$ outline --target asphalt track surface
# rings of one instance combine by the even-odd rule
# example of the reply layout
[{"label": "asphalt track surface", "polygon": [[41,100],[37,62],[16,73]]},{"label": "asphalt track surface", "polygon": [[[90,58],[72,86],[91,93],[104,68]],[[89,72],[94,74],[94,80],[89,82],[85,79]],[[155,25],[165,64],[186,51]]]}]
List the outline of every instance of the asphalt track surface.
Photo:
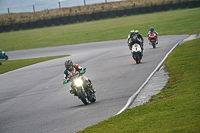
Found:
[{"label": "asphalt track surface", "polygon": [[[148,43],[147,38],[144,38],[144,55],[141,64],[136,64],[133,59],[126,43],[126,39],[120,40],[109,41],[90,43],[72,45],[53,47],[34,49],[13,51],[7,52],[10,60],[41,57],[59,55],[66,55],[70,54],[72,56],[52,60],[39,63],[22,68],[0,75],[0,132],[3,133],[55,133],[71,133],[79,131],[87,127],[108,119],[113,116],[123,108],[130,96],[136,92],[151,73],[170,50],[175,44],[189,36],[190,35],[171,35],[167,36],[159,36],[159,43],[156,49],[153,49]],[[62,83],[64,67],[64,63],[67,59],[71,59],[75,63],[87,68],[85,76],[91,79],[97,91],[96,96],[98,100],[94,103],[85,106],[80,100],[69,93],[70,84],[64,85]]]}]

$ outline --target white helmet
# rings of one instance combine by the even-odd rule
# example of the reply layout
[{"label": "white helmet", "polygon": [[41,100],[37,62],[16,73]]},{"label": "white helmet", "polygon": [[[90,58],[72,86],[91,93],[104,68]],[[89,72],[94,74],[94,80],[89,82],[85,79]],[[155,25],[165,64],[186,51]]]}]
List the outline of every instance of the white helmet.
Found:
[{"label": "white helmet", "polygon": [[135,34],[139,34],[139,31],[137,30],[135,30]]}]

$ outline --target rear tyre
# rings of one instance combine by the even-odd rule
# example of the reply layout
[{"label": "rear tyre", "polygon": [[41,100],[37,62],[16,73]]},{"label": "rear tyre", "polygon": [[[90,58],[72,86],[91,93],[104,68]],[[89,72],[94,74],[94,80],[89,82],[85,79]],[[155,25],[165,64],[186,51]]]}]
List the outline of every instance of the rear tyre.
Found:
[{"label": "rear tyre", "polygon": [[153,49],[154,48],[156,48],[156,46],[155,42],[152,42]]}]

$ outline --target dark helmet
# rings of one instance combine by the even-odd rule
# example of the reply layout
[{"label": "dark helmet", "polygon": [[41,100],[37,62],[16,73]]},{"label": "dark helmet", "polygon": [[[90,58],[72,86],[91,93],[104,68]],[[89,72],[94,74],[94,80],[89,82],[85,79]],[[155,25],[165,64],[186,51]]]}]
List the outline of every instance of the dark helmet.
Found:
[{"label": "dark helmet", "polygon": [[154,30],[153,26],[152,28],[151,26],[150,31],[153,32]]},{"label": "dark helmet", "polygon": [[72,68],[73,64],[74,63],[70,60],[67,60],[64,65],[65,65],[66,69],[69,70]]}]

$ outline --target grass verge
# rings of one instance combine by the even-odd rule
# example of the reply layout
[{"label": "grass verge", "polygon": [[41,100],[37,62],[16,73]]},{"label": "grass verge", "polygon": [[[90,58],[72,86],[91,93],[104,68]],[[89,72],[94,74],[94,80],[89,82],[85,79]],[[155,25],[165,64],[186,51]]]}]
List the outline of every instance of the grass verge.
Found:
[{"label": "grass verge", "polygon": [[0,36],[0,45],[2,50],[7,51],[26,49],[45,47],[65,45],[92,42],[111,40],[126,39],[131,29],[137,29],[143,36],[147,36],[148,30],[149,32],[150,27],[154,27],[157,32],[161,35],[189,34],[193,34],[200,33],[200,28],[199,24],[200,20],[200,8],[194,8],[192,9],[182,9],[163,12],[152,13],[150,14],[135,15],[116,18],[95,21],[85,22],[67,25],[64,25],[52,27],[41,28],[29,30],[18,31],[1,33]]},{"label": "grass verge", "polygon": [[177,47],[168,58],[165,62],[166,66],[167,65],[170,76],[168,82],[161,92],[153,97],[150,101],[142,106],[137,107],[132,109],[129,109],[122,113],[117,116],[112,117],[107,120],[87,128],[82,131],[79,131],[79,133],[103,133],[107,132],[112,133],[131,133],[135,132],[146,133],[167,133],[171,132],[186,133],[195,133],[200,132],[200,69],[200,54],[198,50],[200,47],[200,38],[192,41],[187,42]]},{"label": "grass verge", "polygon": [[2,74],[16,69],[30,65],[41,62],[54,59],[59,58],[65,57],[69,55],[61,55],[59,56],[54,56],[46,57],[36,58],[26,59],[14,60],[10,60],[4,61],[6,60],[1,61],[2,63],[2,65],[0,65],[0,74]]}]

